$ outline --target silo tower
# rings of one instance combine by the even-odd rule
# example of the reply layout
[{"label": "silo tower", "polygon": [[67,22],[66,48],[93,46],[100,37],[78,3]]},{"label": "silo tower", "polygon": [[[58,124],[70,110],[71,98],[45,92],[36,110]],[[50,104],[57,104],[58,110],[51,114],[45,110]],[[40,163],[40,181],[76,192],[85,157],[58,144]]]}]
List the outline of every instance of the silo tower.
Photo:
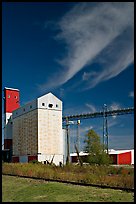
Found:
[{"label": "silo tower", "polygon": [[20,98],[19,100],[20,94],[19,96],[19,91],[18,89],[10,88],[5,87],[4,90],[4,149],[11,149],[12,147],[12,112],[15,110],[20,107],[20,102],[19,104]]}]

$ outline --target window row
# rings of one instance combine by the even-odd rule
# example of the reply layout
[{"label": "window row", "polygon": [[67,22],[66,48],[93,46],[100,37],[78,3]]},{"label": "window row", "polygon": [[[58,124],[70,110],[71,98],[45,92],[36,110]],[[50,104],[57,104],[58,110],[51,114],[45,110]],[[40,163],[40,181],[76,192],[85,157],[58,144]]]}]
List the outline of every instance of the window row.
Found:
[{"label": "window row", "polygon": [[[48,107],[51,108],[53,107],[53,104],[49,104]],[[45,106],[45,103],[42,103],[42,106]],[[26,109],[24,107],[23,111],[25,112]],[[58,104],[56,104],[56,109],[58,106]],[[32,105],[30,105],[30,110],[32,107]],[[18,113],[19,112],[16,112],[16,116]]]},{"label": "window row", "polygon": [[[13,97],[17,99],[17,96],[15,96]],[[10,98],[10,95],[8,95],[8,98]]]},{"label": "window row", "polygon": [[[53,107],[53,104],[48,104],[48,107],[51,108]],[[42,103],[42,106],[45,106],[45,103]],[[56,109],[58,106],[58,104],[56,104]]]}]

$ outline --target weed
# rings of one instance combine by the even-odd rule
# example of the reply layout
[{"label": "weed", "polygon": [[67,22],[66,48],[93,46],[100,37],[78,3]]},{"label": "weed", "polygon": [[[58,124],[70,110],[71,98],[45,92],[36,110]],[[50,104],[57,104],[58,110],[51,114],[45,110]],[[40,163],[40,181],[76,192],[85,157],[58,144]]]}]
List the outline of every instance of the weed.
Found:
[{"label": "weed", "polygon": [[41,163],[34,163],[30,162],[32,163],[2,163],[2,173],[7,174],[35,177],[39,178],[52,179],[56,179],[70,181],[80,182],[85,183],[102,184],[110,186],[118,186],[122,187],[133,188],[134,186],[134,169],[132,168],[131,170],[127,168],[123,167],[119,167],[117,168],[112,166],[108,166],[108,167],[103,165],[99,166],[100,165],[88,165],[90,166],[85,165],[81,166],[77,166],[72,164],[61,167],[57,166],[46,165]]}]

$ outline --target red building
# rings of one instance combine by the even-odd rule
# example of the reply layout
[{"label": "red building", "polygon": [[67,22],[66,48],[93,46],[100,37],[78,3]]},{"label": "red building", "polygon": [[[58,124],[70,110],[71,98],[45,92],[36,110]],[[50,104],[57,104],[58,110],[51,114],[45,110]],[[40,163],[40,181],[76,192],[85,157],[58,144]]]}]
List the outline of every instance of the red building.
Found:
[{"label": "red building", "polygon": [[5,161],[9,161],[11,160],[12,150],[12,118],[12,112],[18,108],[20,107],[20,105],[19,100],[20,102],[19,90],[17,89],[9,88],[5,87],[4,90],[4,152],[3,150],[4,159]]},{"label": "red building", "polygon": [[113,164],[122,165],[122,164],[125,165],[129,165],[134,164],[134,150],[110,150],[109,153],[110,156],[113,160]]},{"label": "red building", "polygon": [[[134,163],[134,149],[128,150],[117,150],[111,149],[110,151],[109,149],[109,154],[110,156],[113,160],[113,164],[118,165],[133,165]],[[71,161],[72,163],[76,163],[78,161],[77,156],[77,154],[75,153],[71,153],[70,156],[71,157]],[[79,153],[79,154],[81,158],[85,159],[85,157],[89,154],[82,152]]]}]

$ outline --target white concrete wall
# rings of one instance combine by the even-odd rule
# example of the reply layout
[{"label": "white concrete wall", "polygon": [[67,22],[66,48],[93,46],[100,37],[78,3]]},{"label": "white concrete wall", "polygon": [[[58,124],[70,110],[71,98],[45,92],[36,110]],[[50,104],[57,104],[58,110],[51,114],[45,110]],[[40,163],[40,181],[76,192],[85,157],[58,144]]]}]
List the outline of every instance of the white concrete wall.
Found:
[{"label": "white concrete wall", "polygon": [[[55,155],[54,162],[54,163],[58,165],[59,161],[63,163],[64,151],[63,145],[64,146],[62,127],[62,104],[61,100],[60,100],[51,93],[48,94],[43,96],[39,98],[38,99],[38,153],[42,155],[49,155],[47,156]],[[41,156],[39,157],[41,162],[42,158],[44,162],[45,160],[45,158]],[[52,104],[52,107],[49,107],[49,104]]]},{"label": "white concrete wall", "polygon": [[[40,109],[48,109],[53,110],[62,111],[62,101],[60,100],[55,96],[51,93],[49,93],[45,95],[38,98],[37,101],[37,107]],[[51,109],[49,106],[49,104],[52,104],[53,105]],[[44,106],[43,104],[44,102]]]},{"label": "white concrete wall", "polygon": [[31,111],[17,117],[13,119],[13,155],[18,156],[23,156],[28,154],[33,155],[37,154],[38,148],[38,109]]},{"label": "white concrete wall", "polygon": [[134,150],[135,149],[131,150],[131,155],[132,161],[131,159],[131,164],[134,165]]},{"label": "white concrete wall", "polygon": [[38,153],[47,154],[62,154],[63,152],[63,146],[62,141],[63,143],[62,126],[62,112],[50,110],[42,109],[38,109]]},{"label": "white concrete wall", "polygon": [[64,160],[64,164],[66,164],[67,152],[67,140],[66,129],[64,129],[62,130],[63,136],[63,148]]},{"label": "white concrete wall", "polygon": [[12,113],[5,113],[4,116],[4,123],[5,125],[9,122],[8,121],[12,115]]},{"label": "white concrete wall", "polygon": [[38,155],[38,161],[43,163],[44,162],[48,161],[50,163],[53,158],[53,163],[58,166],[58,164],[59,166],[61,161],[62,165],[64,163],[64,159],[62,154],[60,155],[55,154],[55,155],[50,154],[48,155]]},{"label": "white concrete wall", "polygon": [[63,142],[62,125],[62,113],[61,111],[57,111],[45,109],[38,109],[38,153],[40,153],[46,155],[63,155]]}]

